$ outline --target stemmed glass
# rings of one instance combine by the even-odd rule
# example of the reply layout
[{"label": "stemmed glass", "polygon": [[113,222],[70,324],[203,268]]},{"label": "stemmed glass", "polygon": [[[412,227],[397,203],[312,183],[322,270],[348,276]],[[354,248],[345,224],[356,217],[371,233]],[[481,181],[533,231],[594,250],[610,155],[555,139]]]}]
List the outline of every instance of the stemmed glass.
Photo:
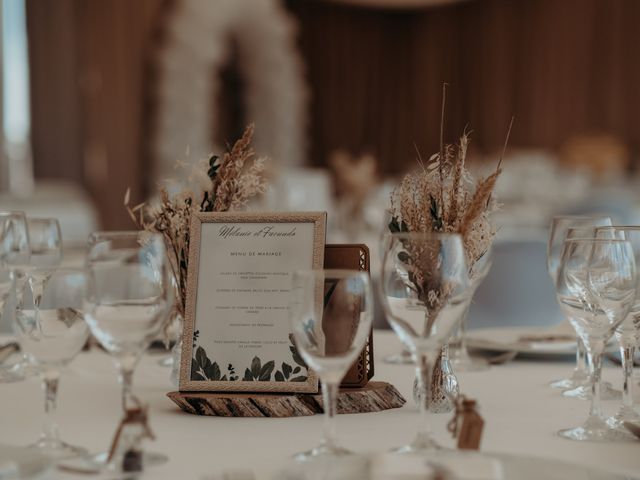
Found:
[{"label": "stemmed glass", "polygon": [[[29,239],[25,214],[21,212],[0,212],[0,321],[6,325],[11,325],[16,300],[14,287],[17,285],[21,286],[24,281],[24,269],[28,266],[30,256]],[[0,367],[0,382],[10,382],[24,379],[21,356],[16,355]]]},{"label": "stemmed glass", "polygon": [[[88,271],[89,285],[85,306],[85,318],[93,335],[113,358],[117,367],[122,388],[122,405],[125,412],[130,402],[138,406],[138,401],[132,394],[132,383],[134,371],[142,355],[154,339],[158,337],[165,324],[173,303],[173,293],[170,272],[162,235],[142,231],[138,232],[122,232],[111,235],[92,235],[86,262]],[[146,453],[144,459],[145,465],[167,461],[163,455]],[[113,467],[119,463],[114,460]]]},{"label": "stemmed glass", "polygon": [[36,307],[39,305],[43,290],[48,279],[56,268],[59,266],[62,260],[62,236],[58,220],[54,218],[28,218],[27,223],[29,235],[29,241],[31,252],[28,274],[28,280],[31,286],[31,290],[35,296],[34,300]]},{"label": "stemmed glass", "polygon": [[457,325],[466,306],[470,285],[462,240],[459,234],[423,233],[393,233],[382,267],[381,286],[384,310],[392,327],[412,356],[418,377],[420,418],[417,434],[412,443],[395,451],[399,453],[413,453],[429,451],[439,447],[431,435],[426,403],[424,399],[429,398],[433,366],[443,346]]},{"label": "stemmed glass", "polygon": [[296,346],[306,364],[320,376],[324,413],[324,433],[322,441],[319,446],[295,456],[297,461],[309,461],[318,458],[333,458],[351,454],[351,452],[340,446],[336,440],[335,423],[339,385],[348,370],[362,350],[371,330],[373,315],[373,295],[368,273],[346,270],[316,270],[293,272],[289,314]]},{"label": "stemmed glass", "polygon": [[45,420],[40,437],[34,445],[44,453],[57,459],[79,456],[85,452],[83,448],[69,445],[60,439],[55,418],[57,394],[61,371],[82,349],[88,339],[89,331],[82,314],[82,308],[87,286],[86,273],[80,269],[59,269],[49,275],[49,279],[42,290],[35,291],[29,282],[22,282],[18,295],[19,299],[15,314],[15,332],[22,351],[38,369],[42,377],[45,394]]},{"label": "stemmed glass", "polygon": [[[640,345],[640,299],[636,299],[629,313],[616,330],[614,335],[619,345],[623,374],[623,381],[622,404],[616,414],[607,419],[607,423],[611,428],[624,429],[624,422],[640,423],[640,416],[634,408],[633,388],[632,384],[633,380],[634,360],[635,349]],[[614,226],[612,227],[600,227],[596,229],[596,238],[617,238],[626,240],[630,243],[633,250],[636,266],[640,265],[640,226]]]},{"label": "stemmed glass", "polygon": [[559,431],[560,436],[574,440],[608,441],[625,440],[629,437],[621,432],[610,428],[603,419],[600,401],[602,357],[606,344],[616,329],[624,320],[635,302],[637,285],[636,268],[633,251],[630,242],[616,239],[569,239],[565,241],[557,278],[557,296],[561,307],[585,345],[591,368],[592,391],[590,412],[587,420],[582,426]]},{"label": "stemmed glass", "polygon": [[[550,228],[547,249],[547,269],[555,287],[557,284],[557,276],[560,263],[563,244],[567,236],[567,233],[570,228],[577,228],[607,226],[611,226],[611,219],[607,216],[586,216],[565,215],[553,217]],[[550,387],[566,390],[571,390],[589,383],[585,346],[579,336],[577,339],[576,358],[576,365],[570,378],[554,381],[550,383]]]},{"label": "stemmed glass", "polygon": [[470,280],[470,288],[468,294],[468,299],[466,308],[463,313],[460,322],[459,327],[450,340],[448,350],[449,358],[453,367],[455,372],[461,372],[482,371],[488,369],[489,365],[487,361],[479,358],[471,358],[468,351],[466,341],[466,332],[468,320],[468,315],[472,300],[476,290],[489,273],[491,266],[491,250],[487,250],[482,257],[477,260],[471,269],[469,274]]}]

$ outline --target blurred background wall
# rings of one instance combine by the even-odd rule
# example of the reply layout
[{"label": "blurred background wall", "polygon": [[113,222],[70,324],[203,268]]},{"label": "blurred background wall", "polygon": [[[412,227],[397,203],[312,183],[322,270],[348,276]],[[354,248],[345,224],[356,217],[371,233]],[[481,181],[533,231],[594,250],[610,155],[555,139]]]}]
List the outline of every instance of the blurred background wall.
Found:
[{"label": "blurred background wall", "polygon": [[[288,0],[285,5],[297,25],[297,41],[309,91],[306,163],[323,166],[334,149],[374,153],[383,172],[396,175],[414,163],[414,142],[423,153],[437,150],[441,83],[450,82],[446,129],[450,141],[467,125],[473,130],[473,147],[479,152],[492,152],[501,146],[511,115],[518,117],[511,141],[512,146],[557,149],[571,135],[588,132],[615,132],[635,156],[640,145],[640,130],[635,119],[640,108],[640,63],[638,59],[640,4],[637,0],[470,0],[435,8],[374,8],[317,0]],[[104,228],[131,227],[121,202],[126,188],[131,187],[137,200],[145,197],[155,185],[153,152],[148,143],[153,136],[158,99],[153,86],[159,81],[156,61],[166,39],[166,26],[180,6],[180,0],[26,0],[31,76],[32,139],[35,177],[75,179],[87,188],[96,203]],[[222,72],[222,88],[217,99],[204,99],[219,118],[215,141],[224,144],[235,139],[246,122],[242,81],[232,57]]]}]

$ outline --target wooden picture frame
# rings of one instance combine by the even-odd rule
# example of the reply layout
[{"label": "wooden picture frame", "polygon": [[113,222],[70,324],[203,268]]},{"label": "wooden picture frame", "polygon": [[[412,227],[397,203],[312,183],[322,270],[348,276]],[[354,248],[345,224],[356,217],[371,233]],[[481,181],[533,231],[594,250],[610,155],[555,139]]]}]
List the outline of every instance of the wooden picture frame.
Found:
[{"label": "wooden picture frame", "polygon": [[[189,264],[180,374],[180,391],[314,393],[318,392],[318,378],[316,373],[304,367],[293,341],[286,310],[290,273],[297,269],[323,269],[326,226],[326,212],[266,213],[231,212],[193,213],[190,228]],[[216,323],[222,317],[226,321]]]}]

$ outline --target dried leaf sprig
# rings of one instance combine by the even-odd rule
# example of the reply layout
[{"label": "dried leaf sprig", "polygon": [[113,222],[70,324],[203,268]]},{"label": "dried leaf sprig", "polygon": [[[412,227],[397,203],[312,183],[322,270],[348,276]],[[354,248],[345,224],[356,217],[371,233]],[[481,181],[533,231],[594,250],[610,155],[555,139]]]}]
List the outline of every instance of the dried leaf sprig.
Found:
[{"label": "dried leaf sprig", "polygon": [[[257,158],[251,145],[254,129],[253,125],[249,125],[242,136],[222,158],[212,154],[208,160],[201,160],[191,167],[187,185],[178,185],[172,180],[163,181],[159,187],[159,201],[151,204],[143,203],[130,207],[130,189],[125,194],[124,205],[137,228],[148,231],[162,234],[166,245],[171,267],[176,283],[176,310],[183,316],[185,311],[191,215],[195,212],[214,212],[234,211],[244,209],[252,198],[265,192],[267,188],[267,182],[265,178],[265,158]],[[185,162],[177,161],[176,169],[189,168]]]}]

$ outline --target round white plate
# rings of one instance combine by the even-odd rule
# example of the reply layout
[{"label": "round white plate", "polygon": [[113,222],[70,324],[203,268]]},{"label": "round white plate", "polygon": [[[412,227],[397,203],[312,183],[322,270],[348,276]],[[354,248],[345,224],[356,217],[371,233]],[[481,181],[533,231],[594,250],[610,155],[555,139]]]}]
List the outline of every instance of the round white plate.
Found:
[{"label": "round white plate", "polygon": [[0,480],[9,479],[29,479],[39,477],[44,479],[44,473],[52,467],[52,461],[46,456],[34,449],[25,447],[18,447],[0,444]]},{"label": "round white plate", "polygon": [[[467,334],[467,346],[471,349],[494,351],[515,351],[519,353],[535,355],[569,355],[575,353],[576,347],[575,335],[567,332],[557,332],[557,329],[552,330],[548,328],[517,327],[512,326],[471,330]],[[553,335],[558,338],[552,339]]]},{"label": "round white plate", "polygon": [[[575,354],[576,346],[575,333],[563,323],[553,327],[533,327],[511,326],[469,330],[467,334],[467,348],[482,351],[499,352],[514,351],[520,354],[536,356],[550,356],[571,355]],[[616,352],[618,347],[613,338],[607,349],[608,352]]]},{"label": "round white plate", "polygon": [[315,480],[319,478],[327,478],[343,480],[408,480],[433,478],[435,471],[439,470],[438,465],[444,469],[444,477],[460,480],[640,480],[639,476],[619,475],[596,468],[557,460],[516,455],[483,453],[447,450],[442,450],[426,457],[422,455],[405,455],[379,454],[366,457],[347,457],[292,465],[272,478],[280,480]]}]

